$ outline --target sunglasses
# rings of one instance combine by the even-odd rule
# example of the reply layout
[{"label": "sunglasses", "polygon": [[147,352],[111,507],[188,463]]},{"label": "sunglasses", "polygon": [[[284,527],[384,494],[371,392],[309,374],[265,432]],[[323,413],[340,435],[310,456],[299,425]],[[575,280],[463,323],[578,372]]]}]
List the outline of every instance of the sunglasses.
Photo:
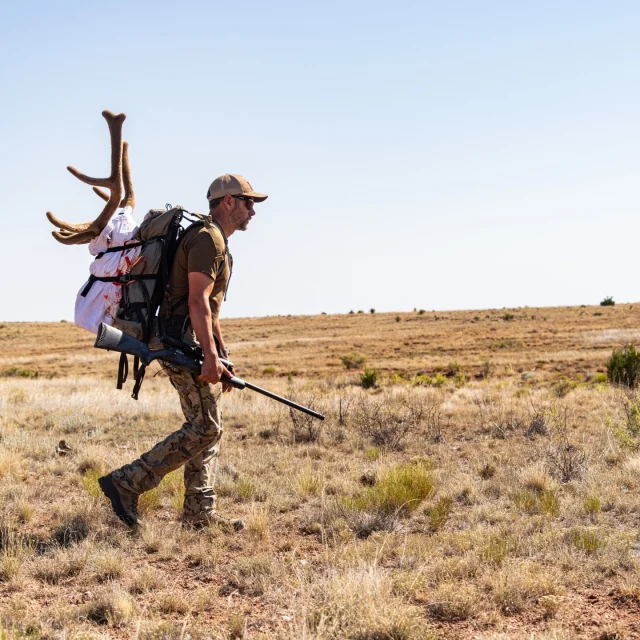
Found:
[{"label": "sunglasses", "polygon": [[253,198],[246,196],[233,196],[234,198],[239,199],[245,201],[247,209],[251,210],[255,207],[254,206],[255,203]]}]

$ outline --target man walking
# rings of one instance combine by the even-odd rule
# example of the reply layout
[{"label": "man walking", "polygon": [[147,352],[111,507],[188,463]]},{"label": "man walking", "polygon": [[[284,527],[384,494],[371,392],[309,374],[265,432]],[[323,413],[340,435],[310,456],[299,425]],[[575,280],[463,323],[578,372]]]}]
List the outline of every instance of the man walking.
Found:
[{"label": "man walking", "polygon": [[[214,486],[222,429],[219,401],[222,391],[215,388],[224,375],[231,375],[221,362],[216,344],[217,339],[221,354],[229,355],[220,330],[218,316],[231,274],[232,258],[228,251],[227,240],[236,230],[246,230],[251,219],[255,215],[254,203],[264,201],[268,195],[255,192],[248,181],[240,175],[225,174],[213,181],[207,193],[210,213],[203,226],[191,228],[182,237],[173,263],[166,295],[159,312],[159,319],[163,332],[188,342],[198,342],[205,355],[200,376],[165,362],[171,383],[178,392],[186,421],[182,427],[131,463],[113,471],[99,479],[100,488],[109,499],[117,516],[127,525],[133,527],[137,524],[138,495],[157,486],[166,474],[184,465],[185,495],[183,509],[183,523],[199,528],[215,523],[230,524],[236,531],[245,527],[241,520],[231,520],[217,514]],[[222,386],[224,391],[230,391],[231,387]]]}]

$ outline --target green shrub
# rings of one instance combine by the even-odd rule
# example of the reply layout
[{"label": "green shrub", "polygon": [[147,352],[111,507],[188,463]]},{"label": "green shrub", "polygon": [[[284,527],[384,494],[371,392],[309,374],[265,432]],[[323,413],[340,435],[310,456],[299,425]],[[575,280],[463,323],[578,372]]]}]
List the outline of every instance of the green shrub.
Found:
[{"label": "green shrub", "polygon": [[446,382],[446,377],[441,373],[437,373],[435,377],[434,379],[433,377],[433,386],[438,387],[438,388],[443,386]]},{"label": "green shrub", "polygon": [[425,310],[424,309],[420,309],[418,312],[419,315],[423,315],[425,312]]},{"label": "green shrub", "polygon": [[400,316],[396,316],[395,319],[395,320],[398,324],[401,320],[401,317]]},{"label": "green shrub", "polygon": [[375,308],[371,308],[370,311],[371,314],[375,314]]},{"label": "green shrub", "polygon": [[504,313],[503,316],[502,316],[505,321],[510,321],[514,320],[515,316],[514,314],[510,313]]},{"label": "green shrub", "polygon": [[40,377],[38,371],[35,371],[18,367],[10,367],[0,371],[0,377],[11,377],[34,378]]},{"label": "green shrub", "polygon": [[613,300],[612,296],[607,296],[609,297],[605,297],[600,303],[600,306],[613,306],[615,305],[615,301]]},{"label": "green shrub", "polygon": [[446,377],[455,377],[457,374],[462,373],[462,366],[457,361],[453,361],[449,363],[446,372]]},{"label": "green shrub", "polygon": [[426,374],[418,374],[411,379],[411,386],[424,386],[429,387],[434,385],[434,379]]},{"label": "green shrub", "polygon": [[442,496],[428,512],[430,524],[433,531],[438,531],[443,527],[447,520],[454,500],[449,496]]},{"label": "green shrub", "polygon": [[340,356],[340,360],[347,370],[356,369],[362,367],[366,361],[366,357],[355,353],[348,353]]},{"label": "green shrub", "polygon": [[435,487],[435,482],[432,474],[422,462],[415,463],[411,462],[399,465],[385,473],[377,484],[368,488],[364,493],[353,498],[344,498],[344,506],[359,512],[380,512],[388,514],[407,515],[416,510],[424,500],[433,494]]},{"label": "green shrub", "polygon": [[377,385],[378,375],[377,370],[373,369],[365,369],[360,379],[361,381],[361,386],[366,389],[375,387]]},{"label": "green shrub", "polygon": [[600,498],[596,495],[590,495],[585,498],[583,503],[585,511],[590,515],[598,513],[602,510],[602,506]]},{"label": "green shrub", "polygon": [[574,529],[570,534],[571,541],[576,548],[583,551],[588,555],[592,555],[596,553],[601,549],[607,546],[607,542],[604,538],[600,536],[599,532],[592,529],[581,528],[577,529]]},{"label": "green shrub", "polygon": [[276,367],[271,365],[266,367],[263,370],[263,374],[267,375],[274,374],[276,370],[275,368]]},{"label": "green shrub", "polygon": [[635,389],[640,381],[640,354],[636,349],[634,345],[627,345],[620,349],[614,349],[607,363],[607,377],[611,383],[626,386]]}]

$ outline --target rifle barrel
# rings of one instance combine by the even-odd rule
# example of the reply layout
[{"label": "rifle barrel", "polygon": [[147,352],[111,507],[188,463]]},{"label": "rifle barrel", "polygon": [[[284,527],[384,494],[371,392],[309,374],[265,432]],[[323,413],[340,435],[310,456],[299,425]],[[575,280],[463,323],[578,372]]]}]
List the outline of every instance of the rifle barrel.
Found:
[{"label": "rifle barrel", "polygon": [[293,408],[308,414],[320,420],[324,420],[325,416],[309,408],[299,404],[289,399],[276,394],[244,380],[246,388],[250,389]]}]

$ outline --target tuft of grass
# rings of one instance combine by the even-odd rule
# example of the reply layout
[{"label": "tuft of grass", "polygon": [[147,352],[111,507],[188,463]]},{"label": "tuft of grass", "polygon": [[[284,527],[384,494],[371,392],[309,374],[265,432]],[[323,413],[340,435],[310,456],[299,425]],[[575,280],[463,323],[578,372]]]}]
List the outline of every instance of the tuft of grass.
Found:
[{"label": "tuft of grass", "polygon": [[85,514],[75,514],[67,517],[59,524],[54,531],[53,536],[54,540],[60,545],[64,547],[68,547],[81,541],[87,538],[90,532],[90,522]]},{"label": "tuft of grass", "polygon": [[263,508],[259,509],[254,509],[248,518],[246,528],[248,535],[257,540],[264,541],[269,539],[270,531],[270,518],[267,510]]},{"label": "tuft of grass", "polygon": [[378,376],[377,370],[373,369],[365,369],[360,378],[360,382],[362,387],[366,389],[373,388],[377,386]]},{"label": "tuft of grass", "polygon": [[367,446],[364,451],[364,455],[367,460],[374,461],[378,460],[382,454],[381,448],[373,446]]},{"label": "tuft of grass", "polygon": [[449,496],[443,496],[429,509],[428,514],[430,526],[433,531],[438,531],[446,524],[454,500]]},{"label": "tuft of grass", "polygon": [[347,370],[357,369],[362,367],[366,361],[366,357],[356,353],[348,353],[341,356],[340,357],[341,362]]},{"label": "tuft of grass", "polygon": [[584,498],[583,504],[586,514],[593,515],[601,512],[602,508],[601,499],[596,495],[590,495]]},{"label": "tuft of grass", "polygon": [[86,615],[91,620],[99,624],[108,625],[114,627],[119,627],[130,621],[135,612],[135,603],[132,597],[119,586],[112,586],[102,590],[87,607]]},{"label": "tuft of grass", "polygon": [[127,566],[128,560],[121,552],[117,550],[107,549],[107,550],[94,556],[92,559],[97,579],[102,582],[121,578],[124,574]]},{"label": "tuft of grass", "polygon": [[414,463],[410,462],[402,464],[386,472],[376,485],[367,488],[365,492],[355,498],[343,498],[343,505],[357,512],[378,512],[394,515],[408,515],[416,510],[424,500],[432,495],[435,489],[435,481],[432,473],[422,462]]},{"label": "tuft of grass", "polygon": [[98,483],[98,478],[102,475],[100,470],[91,468],[87,470],[82,479],[82,485],[85,491],[94,499],[102,499],[104,495]]},{"label": "tuft of grass", "polygon": [[600,550],[607,546],[607,541],[597,530],[586,528],[576,528],[570,534],[570,540],[575,547],[588,555],[594,555]]},{"label": "tuft of grass", "polygon": [[296,490],[299,495],[306,497],[319,495],[322,487],[322,481],[318,475],[313,473],[312,469],[308,468],[296,477]]},{"label": "tuft of grass", "polygon": [[161,586],[165,580],[160,572],[152,567],[148,566],[145,566],[135,572],[129,587],[129,591],[134,594],[139,594],[157,591]]},{"label": "tuft of grass", "polygon": [[263,372],[264,375],[271,375],[275,373],[277,371],[276,370],[275,366],[271,365],[264,367]]},{"label": "tuft of grass", "polygon": [[236,487],[239,500],[246,502],[255,501],[260,502],[264,502],[267,496],[264,490],[260,489],[258,485],[249,479],[243,477],[238,480]]}]

